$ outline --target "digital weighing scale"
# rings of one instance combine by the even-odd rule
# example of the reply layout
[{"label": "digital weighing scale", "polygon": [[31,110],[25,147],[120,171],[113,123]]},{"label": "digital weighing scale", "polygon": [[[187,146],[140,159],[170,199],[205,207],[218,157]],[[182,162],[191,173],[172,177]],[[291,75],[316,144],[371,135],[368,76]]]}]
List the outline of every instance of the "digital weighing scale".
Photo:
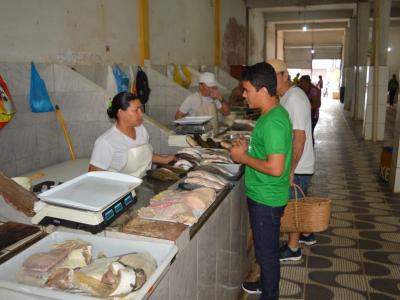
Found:
[{"label": "digital weighing scale", "polygon": [[142,183],[142,179],[124,174],[104,171],[86,173],[53,188],[37,195],[40,200],[37,206],[36,215],[31,219],[33,224],[47,225],[51,224],[63,226],[76,229],[80,229],[94,233],[100,232],[133,205],[137,200],[134,189]]}]

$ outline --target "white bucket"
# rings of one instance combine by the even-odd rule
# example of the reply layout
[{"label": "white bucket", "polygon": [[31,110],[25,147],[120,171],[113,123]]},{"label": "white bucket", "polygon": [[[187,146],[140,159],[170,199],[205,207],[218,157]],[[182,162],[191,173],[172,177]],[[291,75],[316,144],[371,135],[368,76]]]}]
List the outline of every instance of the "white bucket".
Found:
[{"label": "white bucket", "polygon": [[11,179],[23,187],[27,190],[29,191],[31,187],[31,182],[30,178],[26,177],[15,177],[11,178]]}]

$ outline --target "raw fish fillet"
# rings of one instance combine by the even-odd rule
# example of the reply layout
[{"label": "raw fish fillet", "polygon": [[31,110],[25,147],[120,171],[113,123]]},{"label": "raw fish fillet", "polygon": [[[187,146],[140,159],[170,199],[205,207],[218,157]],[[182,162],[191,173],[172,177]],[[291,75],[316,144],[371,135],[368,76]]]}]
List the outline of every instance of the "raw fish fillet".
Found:
[{"label": "raw fish fillet", "polygon": [[140,253],[133,253],[122,256],[119,261],[125,265],[131,267],[135,269],[142,269],[145,273],[148,279],[152,274],[153,274],[157,267],[157,263],[155,259],[149,254],[146,252],[142,252]]}]

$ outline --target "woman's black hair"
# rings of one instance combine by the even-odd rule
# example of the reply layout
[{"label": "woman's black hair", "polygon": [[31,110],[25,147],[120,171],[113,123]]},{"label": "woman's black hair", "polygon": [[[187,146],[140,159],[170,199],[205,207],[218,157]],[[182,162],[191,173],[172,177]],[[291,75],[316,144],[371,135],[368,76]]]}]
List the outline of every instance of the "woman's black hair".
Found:
[{"label": "woman's black hair", "polygon": [[121,109],[125,111],[129,106],[131,101],[136,100],[140,100],[137,95],[133,94],[129,92],[121,92],[114,96],[114,97],[111,103],[111,105],[107,110],[108,117],[113,119],[117,119],[117,114],[119,109]]}]

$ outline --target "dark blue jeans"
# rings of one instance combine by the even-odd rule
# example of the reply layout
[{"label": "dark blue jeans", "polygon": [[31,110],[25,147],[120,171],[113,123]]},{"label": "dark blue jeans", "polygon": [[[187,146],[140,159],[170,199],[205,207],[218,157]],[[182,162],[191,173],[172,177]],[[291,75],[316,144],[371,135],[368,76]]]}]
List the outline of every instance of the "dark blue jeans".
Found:
[{"label": "dark blue jeans", "polygon": [[[301,175],[295,174],[294,179],[295,184],[297,184],[303,191],[306,197],[308,194],[308,189],[309,185],[312,175]],[[295,198],[293,186],[290,189],[290,199],[294,199]],[[297,195],[299,196],[297,197],[302,198],[302,195],[300,194]],[[300,193],[299,190],[298,192]]]},{"label": "dark blue jeans", "polygon": [[252,228],[256,259],[261,269],[261,274],[260,281],[263,293],[260,299],[267,300],[279,299],[280,264],[279,242],[280,232],[280,220],[285,207],[273,207],[257,203],[251,199],[247,198],[249,212],[250,222]]}]

